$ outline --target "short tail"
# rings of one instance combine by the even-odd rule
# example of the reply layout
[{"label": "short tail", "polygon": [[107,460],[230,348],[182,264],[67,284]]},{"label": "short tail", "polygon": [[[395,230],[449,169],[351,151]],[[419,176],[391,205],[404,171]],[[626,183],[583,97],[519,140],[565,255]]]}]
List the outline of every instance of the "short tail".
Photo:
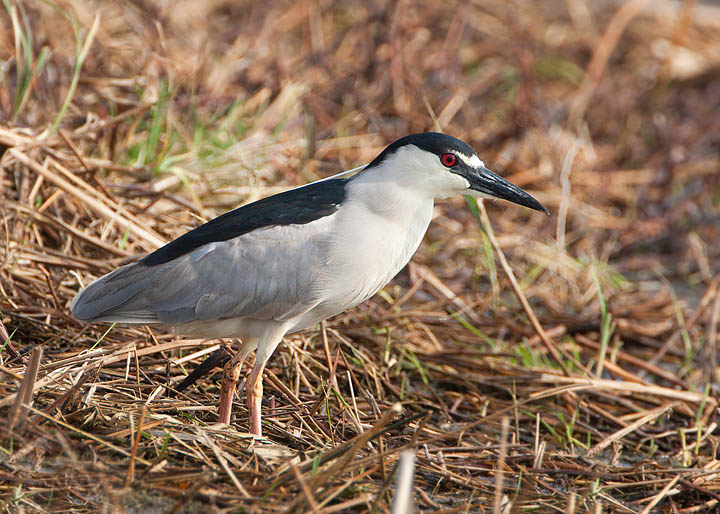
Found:
[{"label": "short tail", "polygon": [[148,268],[140,263],[134,263],[122,267],[102,277],[80,291],[71,302],[70,307],[72,315],[79,320],[91,322],[117,322],[137,324],[159,323],[158,315],[150,309],[144,294],[153,286]]}]

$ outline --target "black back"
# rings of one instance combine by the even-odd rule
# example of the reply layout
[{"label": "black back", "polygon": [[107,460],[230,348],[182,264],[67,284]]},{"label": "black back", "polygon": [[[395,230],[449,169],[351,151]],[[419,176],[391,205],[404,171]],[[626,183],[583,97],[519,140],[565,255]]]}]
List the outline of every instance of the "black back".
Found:
[{"label": "black back", "polygon": [[202,246],[213,242],[226,241],[260,228],[282,225],[306,224],[334,213],[345,198],[347,179],[340,178],[322,181],[280,193],[237,208],[211,220],[178,238],[145,257],[140,263],[146,266],[154,266],[169,262]]}]

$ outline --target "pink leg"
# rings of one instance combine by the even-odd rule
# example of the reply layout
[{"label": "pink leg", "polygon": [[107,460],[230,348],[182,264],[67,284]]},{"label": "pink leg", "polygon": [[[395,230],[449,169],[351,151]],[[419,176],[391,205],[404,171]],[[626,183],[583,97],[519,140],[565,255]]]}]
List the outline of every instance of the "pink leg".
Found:
[{"label": "pink leg", "polygon": [[261,410],[263,390],[263,373],[265,366],[265,362],[257,361],[246,382],[246,398],[249,417],[250,432],[255,435],[262,436],[261,415]]},{"label": "pink leg", "polygon": [[254,348],[251,344],[243,344],[233,357],[224,368],[221,388],[219,414],[219,423],[229,424],[232,411],[232,404],[244,360]]},{"label": "pink leg", "polygon": [[246,397],[249,415],[250,432],[255,435],[262,436],[261,415],[261,410],[263,390],[263,372],[267,362],[281,340],[285,333],[284,327],[280,326],[268,332],[265,338],[258,341],[255,364],[252,371],[247,378],[246,389]]}]

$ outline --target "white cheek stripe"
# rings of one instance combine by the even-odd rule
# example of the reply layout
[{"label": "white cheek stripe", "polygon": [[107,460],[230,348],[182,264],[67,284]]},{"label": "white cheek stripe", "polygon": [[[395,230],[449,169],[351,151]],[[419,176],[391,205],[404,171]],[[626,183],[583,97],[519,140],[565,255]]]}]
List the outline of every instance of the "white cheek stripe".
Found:
[{"label": "white cheek stripe", "polygon": [[457,154],[467,165],[471,167],[476,168],[484,167],[484,162],[476,155],[471,155],[471,156],[458,152]]}]

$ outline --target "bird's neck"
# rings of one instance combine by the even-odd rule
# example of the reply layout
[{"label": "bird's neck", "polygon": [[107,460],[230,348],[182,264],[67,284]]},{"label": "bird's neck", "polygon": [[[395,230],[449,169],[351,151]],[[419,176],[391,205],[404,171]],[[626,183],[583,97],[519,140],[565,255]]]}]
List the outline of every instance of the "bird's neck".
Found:
[{"label": "bird's neck", "polygon": [[414,220],[427,217],[423,214],[431,212],[434,204],[434,197],[423,188],[415,188],[390,176],[369,170],[354,177],[348,184],[348,199],[363,203],[369,211],[389,220],[401,223],[409,223]]}]

